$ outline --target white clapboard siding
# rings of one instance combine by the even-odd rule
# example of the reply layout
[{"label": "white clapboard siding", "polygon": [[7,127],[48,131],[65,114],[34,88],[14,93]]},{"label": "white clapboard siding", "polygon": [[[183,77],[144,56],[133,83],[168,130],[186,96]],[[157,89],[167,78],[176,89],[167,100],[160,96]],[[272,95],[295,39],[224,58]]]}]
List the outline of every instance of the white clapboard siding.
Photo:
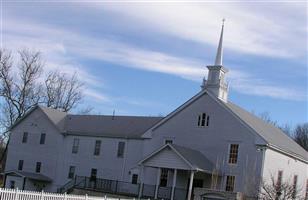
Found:
[{"label": "white clapboard siding", "polygon": [[155,155],[154,155],[143,163],[145,164],[143,165],[148,166],[164,168],[177,169],[190,170],[191,168],[183,159],[172,150],[170,148],[166,148],[162,150]]},{"label": "white clapboard siding", "polygon": [[21,190],[16,189],[0,188],[0,199],[3,200],[134,200],[131,198],[119,198],[103,197],[99,197],[84,195],[76,195],[66,194],[52,193],[31,191]]}]

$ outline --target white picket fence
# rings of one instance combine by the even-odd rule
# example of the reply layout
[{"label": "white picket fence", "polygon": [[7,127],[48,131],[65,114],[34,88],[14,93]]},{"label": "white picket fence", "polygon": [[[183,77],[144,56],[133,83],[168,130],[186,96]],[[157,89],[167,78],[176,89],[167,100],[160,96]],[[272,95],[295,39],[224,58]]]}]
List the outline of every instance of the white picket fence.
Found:
[{"label": "white picket fence", "polygon": [[105,197],[99,197],[84,195],[73,195],[69,194],[49,193],[42,191],[43,192],[30,191],[14,189],[0,188],[0,200],[134,200],[133,198],[129,199],[130,198],[116,198],[104,196]]}]

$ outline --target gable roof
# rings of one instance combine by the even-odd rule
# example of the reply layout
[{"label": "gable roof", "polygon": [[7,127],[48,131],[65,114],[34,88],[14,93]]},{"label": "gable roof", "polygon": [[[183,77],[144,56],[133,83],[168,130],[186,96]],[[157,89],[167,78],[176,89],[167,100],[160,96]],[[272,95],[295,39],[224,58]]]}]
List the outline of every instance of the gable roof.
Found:
[{"label": "gable roof", "polygon": [[47,117],[52,124],[58,129],[60,133],[72,135],[88,136],[107,137],[127,138],[142,139],[141,135],[164,117],[157,117],[135,116],[119,116],[97,115],[75,115],[60,111],[55,109],[49,108],[43,106],[37,105],[30,110],[9,129],[11,130],[15,127],[35,110],[38,109],[42,111]]},{"label": "gable roof", "polygon": [[179,107],[168,115],[162,120],[156,124],[145,133],[142,137],[148,138],[152,131],[153,131],[160,126],[184,109],[201,97],[206,94],[224,108],[230,112],[234,115],[250,129],[259,136],[270,146],[283,151],[290,155],[295,156],[308,162],[308,152],[299,145],[278,128],[274,126],[269,124],[251,113],[228,101],[227,103],[222,101],[215,97],[209,92],[205,89],[204,89],[198,93]]},{"label": "gable roof", "polygon": [[141,138],[142,134],[151,127],[163,118],[161,117],[154,117],[132,116],[117,116],[95,115],[67,115],[66,119],[65,128],[65,133],[70,134],[88,136],[98,136],[128,138]]},{"label": "gable roof", "polygon": [[67,113],[54,109],[45,107],[43,106],[38,105],[34,106],[28,111],[19,119],[7,130],[11,131],[14,128],[28,116],[33,112],[38,109],[42,111],[47,117],[54,126],[61,132],[62,132],[64,123],[65,115],[66,117]]},{"label": "gable roof", "polygon": [[199,151],[195,150],[185,147],[173,144],[170,145],[189,162],[193,168],[198,170],[210,172],[211,173],[214,168],[214,164]]},{"label": "gable roof", "polygon": [[293,154],[303,158],[308,161],[308,152],[299,145],[291,138],[286,134],[278,128],[268,123],[249,112],[230,102],[226,103],[223,102],[226,107],[227,107],[242,120],[248,125],[263,138],[270,144],[271,144],[284,150],[291,154]]},{"label": "gable roof", "polygon": [[186,163],[191,167],[191,170],[202,171],[206,172],[211,173],[214,168],[214,166],[211,161],[204,156],[201,152],[185,147],[173,144],[165,144],[165,145],[161,147],[157,150],[155,151],[139,162],[139,164],[141,164],[145,162],[149,159],[157,155],[162,151],[167,148],[169,148],[173,151]]},{"label": "gable roof", "polygon": [[38,106],[39,109],[41,109],[51,122],[57,127],[60,132],[63,132],[64,130],[65,119],[68,113],[60,111],[59,110],[46,107],[42,106]]},{"label": "gable roof", "polygon": [[21,171],[11,170],[13,171],[8,171],[3,173],[8,175],[10,174],[14,174],[21,177],[29,178],[29,179],[41,181],[46,182],[52,182],[52,179],[42,174],[29,172]]}]

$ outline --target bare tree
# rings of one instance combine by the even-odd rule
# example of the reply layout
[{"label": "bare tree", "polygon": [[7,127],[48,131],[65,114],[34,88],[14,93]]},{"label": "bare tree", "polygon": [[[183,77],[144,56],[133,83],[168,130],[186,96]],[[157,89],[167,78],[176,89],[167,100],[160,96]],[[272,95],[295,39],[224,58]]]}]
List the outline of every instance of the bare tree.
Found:
[{"label": "bare tree", "polygon": [[42,61],[41,53],[24,49],[25,50],[18,51],[18,62],[15,62],[11,52],[0,48],[0,121],[1,143],[5,143],[5,141],[9,141],[9,129],[14,123],[25,115],[30,109],[39,104],[66,112],[76,107],[82,99],[82,88],[83,84],[78,80],[76,74],[69,76],[58,71],[50,72],[45,79],[44,76],[44,64]]},{"label": "bare tree", "polygon": [[6,130],[11,126],[35,105],[39,104],[56,109],[58,109],[66,112],[75,108],[82,99],[82,88],[83,84],[77,78],[76,73],[71,76],[57,71],[48,72],[46,79],[42,78],[44,67],[41,56],[41,53],[27,50],[22,50],[18,52],[19,60],[15,67],[11,52],[4,50],[0,50],[0,82],[1,116],[0,123],[2,130]]},{"label": "bare tree", "polygon": [[43,63],[42,65],[40,54],[39,52],[32,52],[24,50],[18,52],[20,59],[17,69],[19,73],[14,73],[13,64],[13,60],[10,52],[1,49],[0,54],[0,97],[2,100],[1,110],[2,116],[0,121],[2,128],[4,131],[13,124],[20,118],[30,109],[40,101],[42,94],[42,89],[41,85],[37,83],[42,71]]},{"label": "bare tree", "polygon": [[45,86],[46,90],[45,91],[46,95],[44,97],[44,102],[48,108],[49,107],[67,112],[76,106],[81,100],[82,98],[82,94],[81,89],[83,85],[77,78],[75,73],[70,77],[69,77],[65,74],[59,72],[59,71],[55,71],[49,73],[45,81]]},{"label": "bare tree", "polygon": [[275,126],[279,126],[278,125],[277,121],[273,120],[271,117],[269,112],[266,111],[261,113],[260,112],[259,116],[262,120],[266,122]]},{"label": "bare tree", "polygon": [[308,151],[308,123],[303,123],[305,124],[301,124],[297,125],[297,126],[294,131],[293,136],[294,140],[300,145],[307,151]]},{"label": "bare tree", "polygon": [[282,131],[289,136],[293,135],[292,134],[292,130],[289,124],[285,123],[286,124],[278,124],[278,122],[277,121],[272,119],[269,112],[265,111],[267,112],[263,112],[258,115],[261,119],[267,123],[268,123],[278,128]]},{"label": "bare tree", "polygon": [[285,181],[286,182],[279,181],[275,181],[274,175],[273,177],[272,175],[269,181],[270,182],[263,182],[259,196],[259,199],[264,200],[289,200],[293,199],[300,200],[304,200],[304,198],[301,194],[301,188],[295,186],[293,182],[289,180]]}]

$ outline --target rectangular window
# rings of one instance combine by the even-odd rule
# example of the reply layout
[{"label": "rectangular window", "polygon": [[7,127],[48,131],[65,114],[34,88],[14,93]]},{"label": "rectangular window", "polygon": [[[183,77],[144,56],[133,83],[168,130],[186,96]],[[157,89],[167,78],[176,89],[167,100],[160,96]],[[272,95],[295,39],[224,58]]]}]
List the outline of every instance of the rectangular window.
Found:
[{"label": "rectangular window", "polygon": [[173,140],[165,140],[165,144],[173,144]]},{"label": "rectangular window", "polygon": [[276,191],[280,191],[281,190],[282,182],[283,172],[284,171],[280,170],[279,169],[278,174],[276,185]]},{"label": "rectangular window", "polygon": [[230,145],[229,158],[229,164],[236,164],[238,159],[238,152],[239,144],[232,144]]},{"label": "rectangular window", "polygon": [[28,132],[24,132],[23,134],[22,143],[27,143],[28,137]]},{"label": "rectangular window", "polygon": [[132,184],[137,184],[138,180],[138,175],[137,174],[133,174],[132,177]]},{"label": "rectangular window", "polygon": [[40,173],[41,171],[41,162],[37,162],[36,165],[36,173]]},{"label": "rectangular window", "polygon": [[166,187],[167,186],[168,174],[168,169],[164,168],[162,169],[161,169],[160,184],[161,187]]},{"label": "rectangular window", "polygon": [[100,153],[101,144],[101,140],[96,140],[95,142],[94,155],[99,155]]},{"label": "rectangular window", "polygon": [[226,191],[232,191],[230,192],[234,191],[235,181],[235,176],[227,176],[226,183]]},{"label": "rectangular window", "polygon": [[78,154],[79,143],[79,139],[78,138],[74,138],[73,143],[72,149],[72,153],[76,154],[77,152]]},{"label": "rectangular window", "polygon": [[69,180],[70,179],[74,178],[75,174],[75,166],[70,166],[68,176]]},{"label": "rectangular window", "polygon": [[293,189],[292,198],[295,199],[297,194],[297,186],[298,176],[296,175],[294,175],[293,182]]},{"label": "rectangular window", "polygon": [[41,133],[40,140],[40,144],[45,144],[46,133],[45,135],[45,133]]},{"label": "rectangular window", "polygon": [[118,145],[117,157],[123,158],[122,157],[124,156],[125,146],[125,142],[119,142]]},{"label": "rectangular window", "polygon": [[96,180],[97,174],[97,169],[93,168],[92,167],[91,172],[90,179],[92,180]]},{"label": "rectangular window", "polygon": [[209,126],[209,116],[207,116],[206,125],[207,126]]},{"label": "rectangular window", "polygon": [[23,165],[24,161],[23,160],[19,160],[18,166],[18,170],[21,170],[19,171],[23,170]]}]

